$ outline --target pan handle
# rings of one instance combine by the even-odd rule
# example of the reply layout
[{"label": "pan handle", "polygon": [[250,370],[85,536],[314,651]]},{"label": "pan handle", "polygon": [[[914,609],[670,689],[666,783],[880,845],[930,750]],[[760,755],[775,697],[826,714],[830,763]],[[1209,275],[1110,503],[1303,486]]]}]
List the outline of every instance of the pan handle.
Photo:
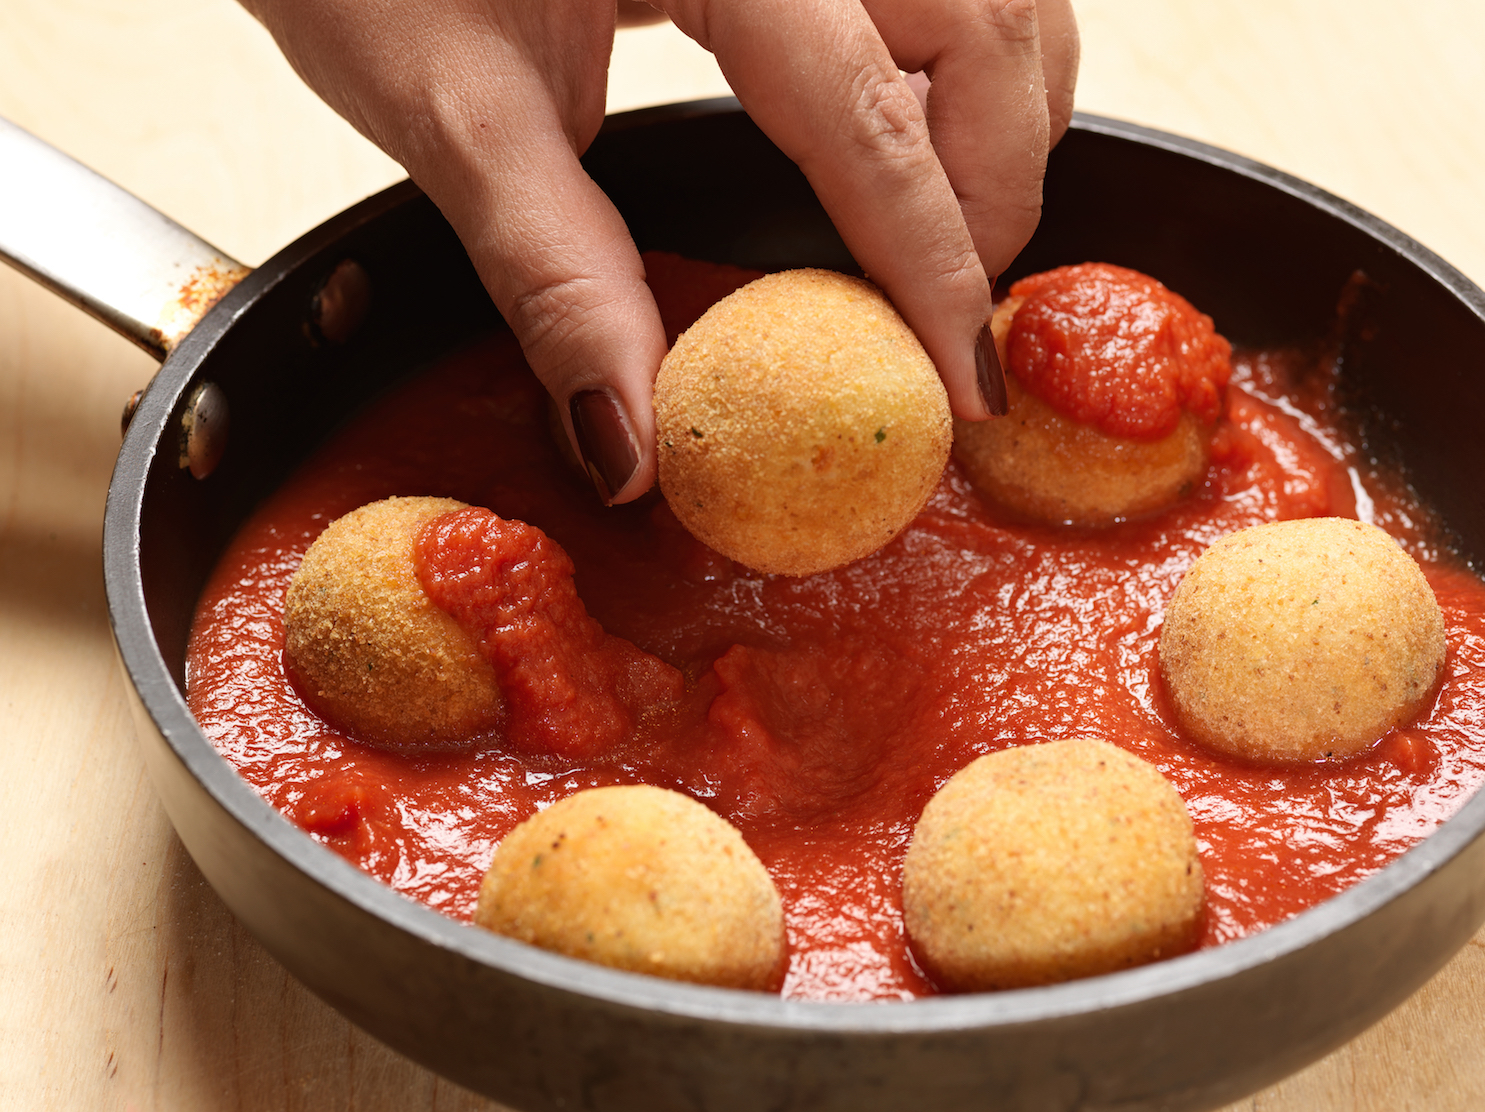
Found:
[{"label": "pan handle", "polygon": [[207,311],[251,271],[115,184],[0,117],[0,258],[116,330],[162,361]]}]

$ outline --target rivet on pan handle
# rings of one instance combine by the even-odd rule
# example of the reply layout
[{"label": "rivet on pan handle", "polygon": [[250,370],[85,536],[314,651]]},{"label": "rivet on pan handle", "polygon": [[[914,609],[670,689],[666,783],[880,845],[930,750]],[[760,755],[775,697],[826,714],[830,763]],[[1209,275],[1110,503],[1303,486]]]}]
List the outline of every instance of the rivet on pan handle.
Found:
[{"label": "rivet on pan handle", "polygon": [[249,269],[113,183],[4,119],[0,119],[0,257],[138,344],[157,359],[162,360],[219,299],[249,273]]}]

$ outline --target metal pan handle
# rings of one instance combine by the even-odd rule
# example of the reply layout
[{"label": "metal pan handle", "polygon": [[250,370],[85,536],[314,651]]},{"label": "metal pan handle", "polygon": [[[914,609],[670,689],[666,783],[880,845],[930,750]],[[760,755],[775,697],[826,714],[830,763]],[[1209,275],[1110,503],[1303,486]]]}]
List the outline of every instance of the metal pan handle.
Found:
[{"label": "metal pan handle", "polygon": [[121,188],[8,121],[0,117],[0,257],[137,344],[162,361],[207,311],[251,270]]}]

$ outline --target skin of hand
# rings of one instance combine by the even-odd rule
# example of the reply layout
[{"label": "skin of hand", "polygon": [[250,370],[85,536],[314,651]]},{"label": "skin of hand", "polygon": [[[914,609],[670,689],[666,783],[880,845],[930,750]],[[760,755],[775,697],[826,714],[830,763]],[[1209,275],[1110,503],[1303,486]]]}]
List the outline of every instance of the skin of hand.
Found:
[{"label": "skin of hand", "polygon": [[[603,122],[608,67],[616,25],[648,21],[644,4],[629,1],[570,0],[241,0],[272,34],[299,75],[345,118],[405,167],[453,226],[532,366],[562,408],[569,432],[605,502],[631,501],[653,485],[656,464],[651,385],[667,346],[636,247],[620,215],[578,162]],[[1030,238],[1039,218],[1046,157],[1071,120],[1079,41],[1070,0],[655,0],[654,9],[714,54],[740,102],[765,133],[802,168],[853,255],[913,328],[940,372],[956,416],[980,420],[1004,409],[1004,382],[988,332],[992,282]]]}]

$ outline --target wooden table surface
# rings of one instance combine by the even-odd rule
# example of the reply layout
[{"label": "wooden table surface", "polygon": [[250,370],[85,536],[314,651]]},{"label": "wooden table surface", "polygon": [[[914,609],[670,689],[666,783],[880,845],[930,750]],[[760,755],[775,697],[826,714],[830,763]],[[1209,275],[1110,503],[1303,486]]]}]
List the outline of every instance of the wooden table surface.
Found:
[{"label": "wooden table surface", "polygon": [[[180,847],[143,773],[112,651],[101,585],[99,530],[123,401],[152,374],[149,358],[14,273],[0,267],[0,823],[0,1106],[19,1109],[218,1110],[461,1110],[499,1107],[427,1072],[353,1028],[289,977],[226,912]],[[1079,107],[1176,131],[1243,152],[1314,181],[1391,221],[1485,284],[1485,6],[1463,0],[1386,4],[1379,0],[1080,0],[1084,48]],[[5,0],[0,6],[0,113],[73,153],[244,261],[254,263],[341,208],[401,177],[399,169],[326,110],[298,82],[265,35],[231,0]],[[1485,934],[1385,1021],[1304,1072],[1233,1107],[1267,1112],[1485,1107]],[[621,108],[727,91],[711,59],[667,26],[624,33],[617,49],[609,104]]]}]

